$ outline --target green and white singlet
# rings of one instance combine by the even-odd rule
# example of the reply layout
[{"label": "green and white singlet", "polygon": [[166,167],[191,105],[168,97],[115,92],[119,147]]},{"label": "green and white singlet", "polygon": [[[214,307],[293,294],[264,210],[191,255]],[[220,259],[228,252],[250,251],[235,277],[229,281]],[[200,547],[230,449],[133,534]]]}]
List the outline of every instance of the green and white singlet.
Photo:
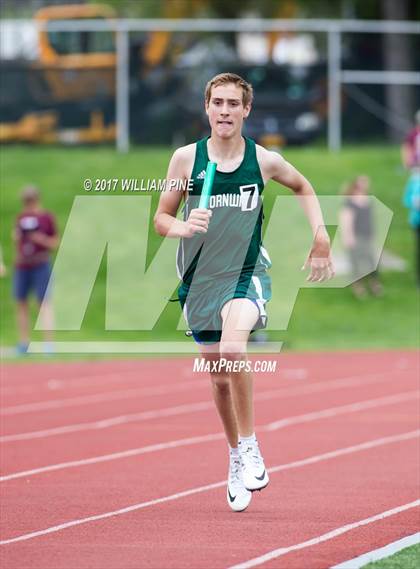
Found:
[{"label": "green and white singlet", "polygon": [[[271,296],[270,280],[265,271],[272,265],[262,242],[262,232],[263,212],[261,195],[264,185],[256,154],[255,141],[245,137],[245,148],[243,160],[237,169],[228,173],[216,171],[209,204],[212,214],[207,233],[181,239],[177,250],[177,271],[182,283],[178,291],[185,317],[197,341],[218,341],[222,324],[220,312],[224,304],[232,298],[249,298],[259,307],[260,319],[255,328],[264,327],[266,321],[265,304]],[[192,173],[193,185],[185,203],[183,213],[186,221],[192,209],[198,208],[208,161],[207,143],[209,136],[196,142],[196,154]]]}]

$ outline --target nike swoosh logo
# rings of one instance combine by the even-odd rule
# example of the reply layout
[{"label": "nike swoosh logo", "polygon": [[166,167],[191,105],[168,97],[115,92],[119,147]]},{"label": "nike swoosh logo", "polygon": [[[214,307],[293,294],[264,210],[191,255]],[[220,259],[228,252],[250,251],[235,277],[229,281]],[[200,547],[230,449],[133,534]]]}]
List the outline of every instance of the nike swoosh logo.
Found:
[{"label": "nike swoosh logo", "polygon": [[255,478],[261,481],[264,479],[266,472],[265,470],[264,470],[262,475],[260,476],[255,476]]},{"label": "nike swoosh logo", "polygon": [[230,494],[230,490],[228,488],[228,494],[230,502],[232,502],[233,503],[236,498],[236,496],[231,497],[233,496]]}]

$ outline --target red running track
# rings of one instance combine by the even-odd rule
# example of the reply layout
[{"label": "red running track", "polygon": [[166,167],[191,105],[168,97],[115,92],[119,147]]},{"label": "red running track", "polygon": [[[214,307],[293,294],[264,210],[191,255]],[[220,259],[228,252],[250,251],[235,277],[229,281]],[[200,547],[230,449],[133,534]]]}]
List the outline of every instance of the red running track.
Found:
[{"label": "red running track", "polygon": [[[418,508],[419,426],[418,409],[419,359],[415,352],[284,354],[279,357],[277,373],[256,376],[256,418],[260,443],[271,475],[270,486],[255,495],[246,513],[231,513],[225,501],[226,447],[211,398],[206,374],[192,374],[192,359],[13,365],[2,367],[2,417],[1,462],[2,534],[1,559],[3,567],[37,569],[231,567],[237,565],[303,569],[327,568],[418,531]],[[391,511],[387,518],[377,519],[379,514]],[[341,529],[348,524],[354,524],[347,532]]]}]

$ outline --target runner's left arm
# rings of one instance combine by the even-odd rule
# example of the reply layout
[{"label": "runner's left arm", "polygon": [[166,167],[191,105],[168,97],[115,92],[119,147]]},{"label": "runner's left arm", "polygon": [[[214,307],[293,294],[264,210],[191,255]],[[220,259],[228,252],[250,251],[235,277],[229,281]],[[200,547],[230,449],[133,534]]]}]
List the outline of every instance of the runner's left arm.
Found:
[{"label": "runner's left arm", "polygon": [[313,188],[309,181],[294,167],[276,152],[271,152],[264,149],[259,151],[261,167],[264,177],[272,179],[286,187],[292,190],[297,197],[303,209],[311,227],[314,239],[312,247],[303,268],[310,267],[311,270],[307,280],[321,282],[329,279],[334,276],[334,269],[331,257],[330,240],[325,225],[319,201]]}]

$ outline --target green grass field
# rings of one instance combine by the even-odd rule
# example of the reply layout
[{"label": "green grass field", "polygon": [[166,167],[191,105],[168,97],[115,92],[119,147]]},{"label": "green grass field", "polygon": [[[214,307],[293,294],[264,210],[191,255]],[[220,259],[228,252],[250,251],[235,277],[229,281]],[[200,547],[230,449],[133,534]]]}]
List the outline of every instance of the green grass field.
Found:
[{"label": "green grass field", "polygon": [[[372,192],[395,213],[385,246],[387,250],[404,258],[408,263],[409,269],[406,273],[386,272],[382,274],[385,291],[384,297],[361,301],[355,300],[348,288],[300,289],[287,331],[270,331],[270,341],[285,341],[285,349],[298,350],[334,350],[414,347],[418,346],[418,294],[415,284],[413,264],[414,254],[413,236],[407,222],[407,212],[400,203],[406,176],[400,166],[398,147],[365,146],[347,148],[337,155],[320,148],[286,149],[283,155],[307,176],[319,194],[336,195],[344,182],[361,173],[369,175],[372,181]],[[42,191],[44,206],[56,214],[61,234],[63,233],[74,198],[86,194],[82,186],[84,178],[164,178],[171,152],[169,148],[134,148],[126,155],[119,155],[111,148],[52,148],[14,146],[3,148],[1,154],[1,241],[9,274],[0,283],[2,313],[1,324],[1,346],[16,344],[16,332],[13,303],[10,295],[13,260],[13,248],[10,237],[15,216],[19,210],[19,192],[23,186],[30,183],[39,186]],[[179,303],[169,303],[153,331],[104,331],[104,316],[106,265],[103,261],[99,271],[87,311],[80,331],[56,333],[59,340],[184,340],[184,332],[175,330],[180,314]],[[268,218],[276,192],[289,195],[287,191],[270,182],[266,190],[265,210]],[[152,259],[161,241],[154,233],[150,219],[149,227],[148,260]],[[278,243],[287,243],[282,227],[277,223]],[[174,266],[162,267],[161,279],[168,278],[168,270],[174,271]],[[158,195],[156,191],[152,197],[156,206]],[[33,334],[34,339],[41,338],[38,332]]]},{"label": "green grass field", "polygon": [[364,566],[364,569],[417,569],[420,564],[420,545],[413,545],[413,546],[406,548],[395,554],[387,558],[374,562],[368,564]]}]

